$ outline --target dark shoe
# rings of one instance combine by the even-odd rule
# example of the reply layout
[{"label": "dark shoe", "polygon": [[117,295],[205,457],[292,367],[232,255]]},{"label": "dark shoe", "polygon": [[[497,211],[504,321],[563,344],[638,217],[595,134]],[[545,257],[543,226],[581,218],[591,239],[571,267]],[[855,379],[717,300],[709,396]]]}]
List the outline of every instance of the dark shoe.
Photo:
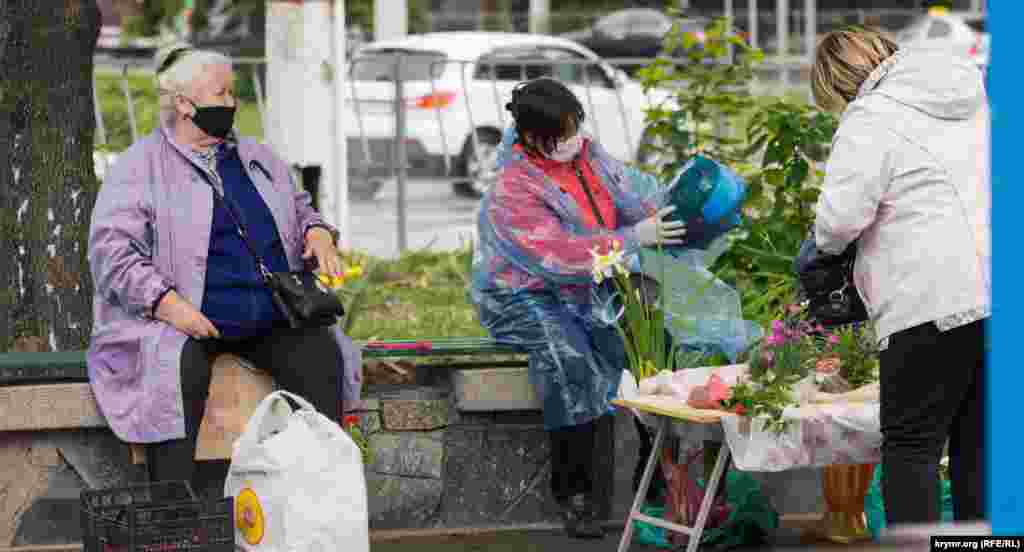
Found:
[{"label": "dark shoe", "polygon": [[566,532],[570,537],[574,538],[578,531],[581,520],[580,513],[574,504],[572,499],[566,500],[557,500],[561,513],[561,518]]},{"label": "dark shoe", "polygon": [[604,539],[606,534],[601,522],[597,519],[596,510],[591,499],[585,497],[577,496],[569,503],[570,507],[564,509],[566,520],[566,531],[571,538],[582,539]]}]

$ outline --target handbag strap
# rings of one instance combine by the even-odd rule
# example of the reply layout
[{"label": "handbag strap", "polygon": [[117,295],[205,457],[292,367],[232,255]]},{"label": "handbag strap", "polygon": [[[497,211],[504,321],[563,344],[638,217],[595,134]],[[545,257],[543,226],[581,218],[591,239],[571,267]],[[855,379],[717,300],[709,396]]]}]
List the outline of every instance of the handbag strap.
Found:
[{"label": "handbag strap", "polygon": [[248,231],[226,197],[220,192],[214,184],[209,174],[200,168],[199,171],[203,178],[209,185],[213,193],[215,199],[222,203],[236,227],[238,233],[247,249],[256,261],[262,278],[268,283],[271,278],[271,274],[261,256],[257,253],[255,248],[250,241]]},{"label": "handbag strap", "polygon": [[600,226],[607,229],[607,225],[598,206],[590,188],[588,185],[577,160],[574,164],[575,173],[584,191],[589,203]]}]

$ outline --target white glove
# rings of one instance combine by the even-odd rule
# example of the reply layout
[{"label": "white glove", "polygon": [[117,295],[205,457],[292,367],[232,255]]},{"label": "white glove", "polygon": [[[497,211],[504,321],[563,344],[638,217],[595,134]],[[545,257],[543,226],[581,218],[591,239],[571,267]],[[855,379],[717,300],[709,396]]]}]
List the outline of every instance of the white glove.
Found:
[{"label": "white glove", "polygon": [[685,224],[681,221],[665,221],[664,218],[676,210],[676,206],[669,206],[660,210],[654,215],[640,222],[633,227],[641,246],[662,245],[679,245],[683,243],[682,236],[686,234]]}]

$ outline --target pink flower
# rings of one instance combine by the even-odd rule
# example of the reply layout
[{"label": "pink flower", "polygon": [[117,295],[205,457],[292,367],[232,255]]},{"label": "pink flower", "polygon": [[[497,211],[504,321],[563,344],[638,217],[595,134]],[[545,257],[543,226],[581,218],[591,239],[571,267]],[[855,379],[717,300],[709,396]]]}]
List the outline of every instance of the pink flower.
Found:
[{"label": "pink flower", "polygon": [[828,343],[832,345],[836,345],[840,343],[840,339],[838,335],[833,334],[828,337]]},{"label": "pink flower", "polygon": [[773,320],[771,324],[771,329],[772,327],[773,332],[779,333],[785,331],[785,326],[781,320]]},{"label": "pink flower", "polygon": [[786,337],[784,335],[777,333],[771,333],[766,339],[766,343],[771,346],[783,345],[786,341]]},{"label": "pink flower", "polygon": [[791,304],[786,307],[786,310],[791,314],[796,314],[800,313],[803,309],[803,307],[799,304]]},{"label": "pink flower", "polygon": [[827,375],[831,375],[838,374],[841,364],[841,360],[837,357],[829,357],[818,360],[815,366],[815,371],[820,374]]}]

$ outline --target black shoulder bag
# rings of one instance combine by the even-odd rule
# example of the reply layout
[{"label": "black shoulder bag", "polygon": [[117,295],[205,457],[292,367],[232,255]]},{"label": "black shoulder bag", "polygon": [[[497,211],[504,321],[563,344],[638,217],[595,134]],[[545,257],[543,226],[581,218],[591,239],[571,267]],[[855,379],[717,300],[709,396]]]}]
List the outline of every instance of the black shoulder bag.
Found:
[{"label": "black shoulder bag", "polygon": [[[344,308],[338,296],[321,283],[318,277],[310,271],[270,272],[263,260],[249,240],[247,231],[241,220],[225,197],[213,184],[207,174],[199,170],[211,188],[215,198],[223,204],[235,224],[244,244],[256,261],[259,271],[264,283],[270,290],[275,304],[288,321],[291,328],[302,328],[325,327],[335,324],[338,318],[344,315]],[[266,175],[267,171],[261,166],[256,166]]]},{"label": "black shoulder bag", "polygon": [[825,327],[834,327],[860,323],[868,320],[868,313],[853,280],[853,269],[856,257],[856,242],[851,243],[842,254],[834,255],[827,254],[818,250],[813,236],[804,240],[794,264],[801,289],[805,294],[809,304],[809,316],[819,322]]}]

